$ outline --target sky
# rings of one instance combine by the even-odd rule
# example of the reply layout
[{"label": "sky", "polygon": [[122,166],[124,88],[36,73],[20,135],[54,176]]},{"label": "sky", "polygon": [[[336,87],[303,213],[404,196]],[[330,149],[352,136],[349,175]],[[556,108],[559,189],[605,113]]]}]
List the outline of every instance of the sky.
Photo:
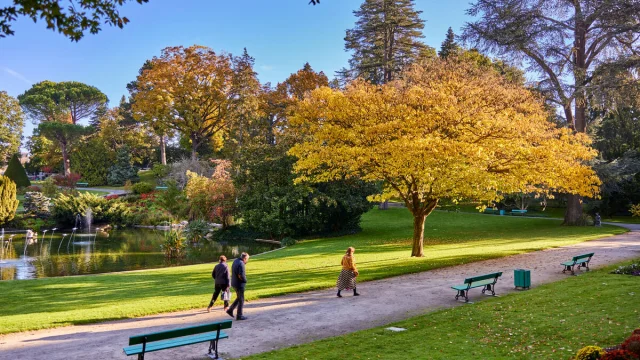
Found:
[{"label": "sky", "polygon": [[[122,29],[104,26],[98,35],[87,34],[78,43],[46,28],[44,23],[22,18],[13,23],[14,36],[0,38],[0,89],[15,97],[27,90],[35,83],[45,80],[58,81],[79,81],[96,87],[108,96],[111,106],[117,106],[122,95],[127,95],[126,84],[134,79],[144,61],[160,55],[161,49],[170,46],[190,46],[196,44],[210,47],[217,52],[223,51],[239,56],[245,47],[254,58],[261,83],[271,82],[273,86],[298,70],[308,61],[315,71],[324,71],[331,79],[337,70],[346,66],[350,55],[344,49],[345,29],[353,28],[356,20],[352,12],[361,5],[361,0],[322,0],[318,6],[309,5],[307,0],[185,0],[178,2],[166,0],[151,0],[146,4],[128,3],[119,12],[131,21]],[[470,19],[465,12],[469,5],[469,0],[416,0],[416,6],[425,22],[424,43],[439,49],[449,26],[459,35],[462,26]],[[25,139],[32,134],[33,124],[27,120],[23,135]],[[0,0],[0,8],[13,2],[9,0]]]}]

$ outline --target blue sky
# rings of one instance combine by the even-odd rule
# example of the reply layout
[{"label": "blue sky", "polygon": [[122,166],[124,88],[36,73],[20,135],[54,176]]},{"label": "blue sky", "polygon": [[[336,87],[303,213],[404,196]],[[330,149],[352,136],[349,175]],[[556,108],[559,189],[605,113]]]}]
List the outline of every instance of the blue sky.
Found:
[{"label": "blue sky", "polygon": [[[355,20],[352,12],[359,7],[361,0],[322,0],[320,5],[312,6],[305,0],[186,0],[179,2],[164,0],[152,0],[143,6],[134,2],[126,5],[120,12],[132,21],[122,29],[103,27],[103,31],[96,35],[87,34],[78,44],[48,29],[42,22],[36,24],[26,19],[21,19],[14,24],[15,36],[0,39],[0,88],[13,96],[21,94],[35,83],[43,80],[62,81],[80,81],[97,87],[109,97],[111,106],[117,105],[121,96],[127,94],[125,85],[134,79],[144,61],[158,55],[163,47],[181,45],[188,46],[196,44],[239,55],[244,47],[256,60],[256,70],[262,83],[277,84],[309,62],[316,71],[324,71],[330,78],[339,69],[347,65],[349,54],[344,51],[345,30],[353,27]],[[439,47],[449,26],[457,33],[468,18],[465,13],[469,0],[417,0],[416,5],[426,23],[424,31],[425,42],[434,47]],[[29,121],[24,130],[25,138],[32,133],[33,126]],[[0,8],[6,4],[9,0],[0,0]]]}]

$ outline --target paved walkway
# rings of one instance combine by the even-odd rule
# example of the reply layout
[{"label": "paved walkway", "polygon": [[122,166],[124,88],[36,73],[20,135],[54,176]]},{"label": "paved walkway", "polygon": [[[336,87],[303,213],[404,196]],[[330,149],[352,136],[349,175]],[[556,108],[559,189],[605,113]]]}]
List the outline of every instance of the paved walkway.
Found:
[{"label": "paved walkway", "polygon": [[109,194],[107,195],[123,195],[128,193],[128,191],[120,189],[109,189],[103,188],[83,187],[78,187],[77,190],[83,190],[96,191],[105,192]]},{"label": "paved walkway", "polygon": [[[495,289],[498,294],[513,292],[513,268],[527,268],[532,270],[532,285],[536,285],[566,278],[559,263],[586,252],[595,252],[591,267],[597,267],[640,257],[640,225],[628,226],[636,231],[617,236],[561,248],[473,263],[360,284],[358,288],[363,296],[353,297],[349,294],[340,300],[332,289],[265,299],[248,303],[245,312],[250,320],[242,322],[234,322],[229,339],[219,342],[223,357],[239,357],[387,324],[441,308],[462,305],[454,300],[455,292],[448,287],[468,276],[497,271],[505,272]],[[14,360],[25,359],[126,359],[122,351],[130,336],[145,333],[228,319],[218,306],[210,313],[200,310],[163,314],[136,319],[13,334],[0,337],[0,359]],[[206,343],[148,354],[147,359],[204,359],[207,347]],[[479,301],[483,297],[478,290],[470,294],[471,301]],[[203,299],[203,308],[209,299]]]}]

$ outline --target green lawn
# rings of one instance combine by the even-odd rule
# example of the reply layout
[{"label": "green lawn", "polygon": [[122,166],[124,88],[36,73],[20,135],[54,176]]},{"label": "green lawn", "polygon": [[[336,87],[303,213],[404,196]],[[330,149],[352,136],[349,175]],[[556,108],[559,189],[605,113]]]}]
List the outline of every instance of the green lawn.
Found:
[{"label": "green lawn", "polygon": [[[158,184],[151,170],[140,170],[138,173],[139,179],[140,177],[140,182],[147,182],[154,185],[154,186]],[[125,186],[97,186],[94,188],[109,190],[125,190]]]},{"label": "green lawn", "polygon": [[[580,348],[589,345],[604,347],[618,345],[640,326],[640,314],[639,299],[640,277],[608,274],[609,269],[603,269],[534,288],[528,291],[485,300],[477,303],[439,311],[381,327],[245,358],[277,360],[292,359],[489,359],[571,359]],[[392,332],[384,329],[390,326],[405,328],[404,332]]]},{"label": "green lawn", "polygon": [[[425,258],[409,258],[412,228],[411,216],[406,209],[393,209],[386,211],[373,210],[362,217],[362,233],[342,237],[307,240],[292,247],[252,258],[247,267],[249,282],[247,294],[248,299],[333,287],[340,268],[340,260],[347,246],[355,246],[361,281],[372,280],[553,247],[561,246],[625,232],[622,228],[612,226],[594,227],[561,227],[558,221],[537,219],[484,216],[457,213],[435,212],[427,220],[425,227]],[[0,333],[4,333],[140,316],[163,312],[206,307],[212,287],[210,275],[212,264],[204,264],[115,274],[0,282],[0,292],[3,296],[0,308]]]},{"label": "green lawn", "polygon": [[23,208],[24,199],[24,195],[16,195],[16,198],[19,202],[16,212],[19,213],[24,212],[24,206]]}]

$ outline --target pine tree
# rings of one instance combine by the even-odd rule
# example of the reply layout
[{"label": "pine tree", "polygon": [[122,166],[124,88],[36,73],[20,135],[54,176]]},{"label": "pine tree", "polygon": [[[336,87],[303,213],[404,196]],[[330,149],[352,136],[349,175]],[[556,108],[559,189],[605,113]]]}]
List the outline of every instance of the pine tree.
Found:
[{"label": "pine tree", "polygon": [[455,40],[455,35],[451,27],[449,27],[447,32],[446,37],[441,46],[440,50],[438,54],[442,59],[446,59],[450,55],[456,54],[460,52],[460,47]]},{"label": "pine tree", "polygon": [[30,181],[28,178],[26,171],[20,161],[17,152],[10,160],[4,175],[13,181],[19,189],[20,188],[27,187],[31,185]]},{"label": "pine tree", "polygon": [[0,224],[3,224],[7,222],[12,220],[14,217],[19,203],[16,197],[17,193],[15,183],[11,179],[6,176],[0,175]]},{"label": "pine tree", "polygon": [[361,77],[375,84],[380,84],[390,81],[407,65],[417,60],[431,49],[421,41],[424,22],[420,17],[421,11],[414,10],[414,0],[366,0],[354,13],[358,19],[355,28],[347,30],[345,40],[345,50],[354,52],[349,62],[350,68],[339,71],[337,75],[345,80]]}]

